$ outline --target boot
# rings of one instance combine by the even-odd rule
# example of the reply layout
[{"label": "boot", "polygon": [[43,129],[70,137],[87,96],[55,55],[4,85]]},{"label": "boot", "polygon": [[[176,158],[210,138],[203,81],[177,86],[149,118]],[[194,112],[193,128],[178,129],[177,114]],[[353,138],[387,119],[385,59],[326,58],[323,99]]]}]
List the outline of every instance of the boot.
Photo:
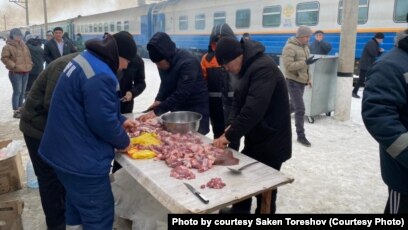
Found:
[{"label": "boot", "polygon": [[352,97],[359,99],[361,97],[356,93],[352,93]]},{"label": "boot", "polygon": [[297,141],[301,144],[307,147],[310,147],[311,145],[311,143],[305,138],[307,137],[298,137]]},{"label": "boot", "polygon": [[21,118],[21,114],[19,110],[14,110],[13,114],[13,118],[21,119],[19,118]]}]

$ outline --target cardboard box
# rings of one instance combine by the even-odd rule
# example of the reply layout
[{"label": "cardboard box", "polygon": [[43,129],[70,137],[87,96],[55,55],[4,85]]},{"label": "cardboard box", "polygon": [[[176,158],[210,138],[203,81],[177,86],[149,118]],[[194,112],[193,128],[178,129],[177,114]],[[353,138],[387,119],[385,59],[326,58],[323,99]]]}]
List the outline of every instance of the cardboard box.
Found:
[{"label": "cardboard box", "polygon": [[[24,169],[22,163],[21,153],[19,151],[16,155],[2,160],[0,160],[0,194],[11,192],[22,188],[23,182]],[[12,141],[8,140],[9,141],[0,141],[0,149],[5,147]]]},{"label": "cardboard box", "polygon": [[21,217],[23,210],[24,206],[24,202],[20,200],[16,200],[12,201],[0,202],[0,230],[23,230],[22,217]]}]

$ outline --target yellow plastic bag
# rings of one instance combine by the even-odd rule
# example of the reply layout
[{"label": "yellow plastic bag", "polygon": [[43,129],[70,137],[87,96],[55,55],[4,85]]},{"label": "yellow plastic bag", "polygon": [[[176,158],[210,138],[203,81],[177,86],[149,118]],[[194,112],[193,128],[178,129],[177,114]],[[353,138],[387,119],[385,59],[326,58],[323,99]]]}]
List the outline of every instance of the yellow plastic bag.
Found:
[{"label": "yellow plastic bag", "polygon": [[140,135],[136,137],[131,138],[131,141],[133,145],[140,145],[144,146],[159,145],[161,144],[160,141],[155,133],[149,133],[145,132]]},{"label": "yellow plastic bag", "polygon": [[150,159],[156,157],[156,153],[150,150],[137,150],[135,151],[129,151],[128,154],[131,158],[136,159]]}]

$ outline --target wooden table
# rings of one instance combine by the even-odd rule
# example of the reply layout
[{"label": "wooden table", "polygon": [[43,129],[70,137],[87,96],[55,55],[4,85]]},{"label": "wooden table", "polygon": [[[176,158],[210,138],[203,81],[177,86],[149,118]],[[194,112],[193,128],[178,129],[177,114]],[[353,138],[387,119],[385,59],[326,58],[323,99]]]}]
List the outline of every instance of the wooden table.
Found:
[{"label": "wooden table", "polygon": [[[206,172],[200,173],[196,170],[192,169],[196,176],[196,179],[190,180],[180,180],[169,176],[171,168],[166,165],[164,161],[150,159],[146,160],[136,160],[132,159],[125,154],[116,153],[115,158],[129,174],[133,177],[164,206],[172,213],[210,213],[247,198],[263,193],[266,198],[271,195],[271,191],[282,185],[293,182],[295,180],[266,165],[259,163],[251,166],[245,169],[242,174],[237,175],[230,172],[226,166],[221,166],[215,165]],[[201,189],[200,186],[207,183],[211,178],[220,177],[227,185],[221,189],[213,189],[209,188]],[[209,204],[205,204],[198,199],[182,182],[187,182],[203,194],[206,198],[210,200]],[[245,155],[232,150],[234,157],[239,158],[239,164],[231,167],[239,167],[255,160]],[[264,202],[261,208],[261,213],[269,213],[269,206]],[[212,140],[202,135],[204,143],[211,143]]]}]

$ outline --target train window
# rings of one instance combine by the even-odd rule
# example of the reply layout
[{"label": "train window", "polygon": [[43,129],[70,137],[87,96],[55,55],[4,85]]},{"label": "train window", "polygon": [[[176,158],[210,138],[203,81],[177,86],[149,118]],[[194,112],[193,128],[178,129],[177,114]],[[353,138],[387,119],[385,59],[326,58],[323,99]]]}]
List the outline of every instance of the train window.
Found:
[{"label": "train window", "polygon": [[199,14],[195,16],[195,29],[198,30],[204,30],[205,28],[205,14]]},{"label": "train window", "polygon": [[86,23],[85,28],[85,33],[88,33],[89,31],[89,27]]},{"label": "train window", "polygon": [[214,26],[220,24],[226,23],[226,13],[224,12],[215,12],[214,15]]},{"label": "train window", "polygon": [[124,29],[125,31],[129,31],[129,21],[124,21]]},{"label": "train window", "polygon": [[281,23],[281,6],[268,6],[263,9],[263,27],[279,27]]},{"label": "train window", "polygon": [[119,21],[117,23],[117,29],[118,33],[120,31],[122,31],[122,23],[123,22]]},{"label": "train window", "polygon": [[[359,4],[358,19],[358,24],[363,24],[367,23],[368,18],[369,0],[359,0]],[[338,24],[341,25],[342,23],[342,18],[343,4],[343,0],[340,0],[339,4],[338,17]]]},{"label": "train window", "polygon": [[188,30],[188,16],[184,16],[186,15],[182,16],[179,16],[179,30]]},{"label": "train window", "polygon": [[109,32],[109,25],[106,21],[104,24],[104,32]]},{"label": "train window", "polygon": [[236,11],[236,22],[235,24],[236,28],[248,28],[250,25],[250,13],[251,15],[250,9],[241,9]]},{"label": "train window", "polygon": [[296,25],[304,25],[313,26],[318,24],[319,14],[319,2],[304,2],[306,3],[301,3],[297,4],[296,9]]},{"label": "train window", "polygon": [[99,27],[97,28],[99,28],[98,32],[103,32],[103,24],[101,23],[99,23]]},{"label": "train window", "polygon": [[93,32],[98,32],[98,26],[95,22],[93,29]]},{"label": "train window", "polygon": [[114,22],[110,22],[110,32],[115,32],[115,26]]},{"label": "train window", "polygon": [[92,24],[89,24],[89,32],[93,32],[93,28]]},{"label": "train window", "polygon": [[395,0],[394,17],[394,21],[397,22],[405,23],[407,19],[406,16],[407,18],[408,1],[406,0]]}]

